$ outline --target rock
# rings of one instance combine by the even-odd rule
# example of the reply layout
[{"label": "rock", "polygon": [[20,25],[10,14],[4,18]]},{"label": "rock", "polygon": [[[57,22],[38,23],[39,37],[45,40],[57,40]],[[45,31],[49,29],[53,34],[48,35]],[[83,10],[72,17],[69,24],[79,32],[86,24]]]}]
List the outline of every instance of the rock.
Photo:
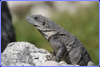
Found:
[{"label": "rock", "polygon": [[47,61],[42,64],[40,65],[43,66],[63,66],[58,63],[59,62],[53,61]]},{"label": "rock", "polygon": [[4,66],[72,66],[74,65],[70,65],[64,62],[65,61],[58,62],[54,61],[54,56],[50,53],[47,51],[43,49],[39,49],[32,44],[31,44],[27,42],[11,42],[13,43],[9,43],[7,47],[1,55],[1,65]]},{"label": "rock", "polygon": [[40,65],[43,66],[79,66],[77,65],[72,65],[68,64],[63,61],[60,61],[59,63],[55,61],[47,61],[42,64]]},{"label": "rock", "polygon": [[51,58],[53,58],[52,54],[51,54],[45,50],[43,49],[39,49],[33,45],[29,43],[25,42],[15,42],[8,44],[8,46],[7,47],[1,55],[1,65],[4,66],[40,66],[41,64],[42,63],[46,61],[47,60],[54,60]]}]

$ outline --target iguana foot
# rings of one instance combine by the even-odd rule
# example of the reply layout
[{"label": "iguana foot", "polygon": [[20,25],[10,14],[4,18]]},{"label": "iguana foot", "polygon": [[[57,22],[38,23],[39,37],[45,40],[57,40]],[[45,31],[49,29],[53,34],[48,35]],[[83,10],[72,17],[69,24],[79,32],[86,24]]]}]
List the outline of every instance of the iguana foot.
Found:
[{"label": "iguana foot", "polygon": [[62,61],[60,59],[55,57],[55,59],[54,60],[58,62]]}]

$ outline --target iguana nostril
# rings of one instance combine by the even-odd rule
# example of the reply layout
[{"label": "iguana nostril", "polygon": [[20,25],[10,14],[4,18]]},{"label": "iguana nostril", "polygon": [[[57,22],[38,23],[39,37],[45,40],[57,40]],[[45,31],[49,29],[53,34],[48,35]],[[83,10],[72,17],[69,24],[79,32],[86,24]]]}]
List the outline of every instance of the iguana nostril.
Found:
[{"label": "iguana nostril", "polygon": [[29,16],[27,16],[26,19],[29,20]]}]

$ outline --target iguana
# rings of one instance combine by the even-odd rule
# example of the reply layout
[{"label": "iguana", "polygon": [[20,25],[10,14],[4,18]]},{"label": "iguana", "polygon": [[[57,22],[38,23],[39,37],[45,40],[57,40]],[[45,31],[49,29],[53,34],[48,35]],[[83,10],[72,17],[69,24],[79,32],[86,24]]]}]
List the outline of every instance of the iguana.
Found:
[{"label": "iguana", "polygon": [[26,20],[38,29],[39,31],[51,45],[52,49],[53,47],[54,53],[53,53],[55,56],[55,61],[59,62],[61,60],[65,61],[66,63],[75,65],[76,64],[82,66],[96,66],[92,61],[87,51],[83,45],[78,38],[77,38],[72,34],[69,32],[65,30],[53,21],[48,18],[41,15],[28,15],[27,17],[26,15]]}]

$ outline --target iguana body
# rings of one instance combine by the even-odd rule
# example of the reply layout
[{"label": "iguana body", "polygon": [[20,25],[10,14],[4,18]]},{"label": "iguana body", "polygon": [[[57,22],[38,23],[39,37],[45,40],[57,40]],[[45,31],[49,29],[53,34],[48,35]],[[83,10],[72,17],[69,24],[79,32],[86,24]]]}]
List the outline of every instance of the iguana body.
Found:
[{"label": "iguana body", "polygon": [[69,64],[77,64],[81,66],[89,66],[87,65],[91,66],[95,66],[96,65],[92,62],[90,57],[87,51],[83,45],[74,35],[69,32],[65,30],[54,22],[55,21],[50,20],[50,19],[40,15],[30,15],[26,17],[26,20],[37,28],[40,32],[45,38],[46,40],[50,42],[51,46],[52,47],[54,51],[54,55],[56,56],[55,60],[59,62],[61,60],[63,60]]}]

